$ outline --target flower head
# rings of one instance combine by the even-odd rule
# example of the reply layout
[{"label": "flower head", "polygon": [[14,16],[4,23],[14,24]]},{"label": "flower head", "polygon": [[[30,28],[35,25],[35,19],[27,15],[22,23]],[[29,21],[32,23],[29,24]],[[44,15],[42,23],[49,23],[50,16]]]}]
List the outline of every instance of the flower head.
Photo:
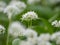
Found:
[{"label": "flower head", "polygon": [[37,37],[33,37],[35,38],[27,38],[27,41],[34,45],[38,44],[37,43]]},{"label": "flower head", "polygon": [[52,22],[52,25],[55,27],[60,27],[60,21],[55,20],[55,21]]},{"label": "flower head", "polygon": [[49,41],[51,37],[51,35],[47,33],[48,34],[41,34],[38,38],[38,42],[43,41]]},{"label": "flower head", "polygon": [[6,6],[6,3],[4,1],[0,1],[0,12],[3,12]]},{"label": "flower head", "polygon": [[35,32],[35,31],[31,29],[27,29],[25,32],[25,36],[31,38],[37,37],[37,32]]},{"label": "flower head", "polygon": [[56,41],[59,37],[60,39],[60,31],[58,32],[57,32],[53,34],[52,33],[51,40],[55,40]]},{"label": "flower head", "polygon": [[20,11],[16,6],[12,5],[9,5],[5,8],[4,13],[7,13],[9,19],[10,19],[12,15],[17,15]]},{"label": "flower head", "polygon": [[20,11],[22,11],[26,8],[26,4],[24,2],[17,0],[12,0],[10,3],[10,5],[13,5],[20,9]]},{"label": "flower head", "polygon": [[0,26],[0,34],[4,34],[5,32],[5,27],[1,25]]},{"label": "flower head", "polygon": [[34,45],[30,42],[26,41],[22,41],[21,40],[20,45]]},{"label": "flower head", "polygon": [[27,4],[35,4],[40,2],[40,0],[27,0]]},{"label": "flower head", "polygon": [[51,39],[51,41],[55,41],[57,45],[60,45],[60,31],[58,32],[54,32],[56,33],[52,34]]},{"label": "flower head", "polygon": [[22,12],[26,7],[25,3],[20,1],[14,0],[12,1],[11,1],[9,5],[5,8],[4,13],[6,13],[7,14],[9,19],[12,17],[13,14],[14,16]]},{"label": "flower head", "polygon": [[19,22],[14,22],[10,24],[9,29],[9,34],[10,34],[15,37],[22,36],[24,36],[25,28],[26,27],[22,27],[24,26]]},{"label": "flower head", "polygon": [[41,42],[39,42],[38,45],[53,45],[51,43],[47,41],[48,42],[43,41]]},{"label": "flower head", "polygon": [[22,16],[22,20],[33,20],[38,19],[38,15],[33,11],[29,11],[31,12],[28,12],[23,15]]}]

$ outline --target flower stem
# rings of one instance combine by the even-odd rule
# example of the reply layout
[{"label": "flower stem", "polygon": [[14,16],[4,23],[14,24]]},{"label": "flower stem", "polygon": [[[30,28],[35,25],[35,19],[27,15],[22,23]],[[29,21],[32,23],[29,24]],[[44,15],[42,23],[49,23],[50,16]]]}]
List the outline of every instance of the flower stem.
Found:
[{"label": "flower stem", "polygon": [[32,20],[28,21],[28,28],[31,28],[32,24]]},{"label": "flower stem", "polygon": [[[7,30],[7,36],[6,45],[9,45],[9,30]],[[10,26],[11,20],[11,19],[9,19],[9,24]],[[7,27],[9,28],[9,26]]]},{"label": "flower stem", "polygon": [[32,19],[30,22],[30,29],[32,26]]},{"label": "flower stem", "polygon": [[28,29],[30,27],[29,24],[29,20],[28,23]]}]

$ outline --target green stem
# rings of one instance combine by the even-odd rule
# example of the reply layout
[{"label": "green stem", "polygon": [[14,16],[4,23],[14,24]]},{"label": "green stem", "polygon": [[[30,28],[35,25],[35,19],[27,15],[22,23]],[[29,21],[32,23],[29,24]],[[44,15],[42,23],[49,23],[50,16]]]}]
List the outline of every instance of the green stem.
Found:
[{"label": "green stem", "polygon": [[30,25],[30,29],[32,26],[32,20],[31,18]]},{"label": "green stem", "polygon": [[28,28],[31,28],[32,24],[32,20],[28,21]]},{"label": "green stem", "polygon": [[30,27],[29,24],[29,20],[28,23],[28,29]]},{"label": "green stem", "polygon": [[[9,45],[9,29],[7,30],[7,40],[6,40],[6,45]],[[9,19],[9,26],[11,22],[11,19]],[[8,27],[9,28],[9,27]]]}]

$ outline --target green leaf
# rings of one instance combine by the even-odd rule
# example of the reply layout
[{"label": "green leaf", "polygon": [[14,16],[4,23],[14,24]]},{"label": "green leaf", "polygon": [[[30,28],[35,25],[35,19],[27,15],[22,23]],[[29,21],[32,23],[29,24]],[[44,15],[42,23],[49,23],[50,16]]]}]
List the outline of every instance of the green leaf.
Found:
[{"label": "green leaf", "polygon": [[[53,16],[53,12],[51,8],[38,5],[37,6],[35,5],[30,5],[32,6],[28,6],[27,9],[29,11],[35,11],[38,15],[40,17],[44,17],[42,18],[48,19]],[[32,7],[33,7],[33,8],[32,9]]]},{"label": "green leaf", "polygon": [[49,21],[43,18],[40,18],[41,21],[42,19],[42,21],[45,25],[46,29],[49,33],[53,33],[53,27],[52,26],[49,22]]}]

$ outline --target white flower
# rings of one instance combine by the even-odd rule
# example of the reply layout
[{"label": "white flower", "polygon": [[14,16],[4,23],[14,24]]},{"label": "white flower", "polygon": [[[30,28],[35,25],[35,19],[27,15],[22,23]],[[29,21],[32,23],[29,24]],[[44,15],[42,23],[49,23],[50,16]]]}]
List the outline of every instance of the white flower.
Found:
[{"label": "white flower", "polygon": [[26,8],[26,4],[24,2],[17,0],[12,0],[10,3],[10,5],[13,5],[20,9],[20,11],[22,11]]},{"label": "white flower", "polygon": [[55,21],[52,22],[52,25],[55,27],[60,27],[60,21],[55,20]]},{"label": "white flower", "polygon": [[3,12],[6,6],[6,3],[4,1],[0,1],[0,12]]},{"label": "white flower", "polygon": [[60,31],[58,32],[57,32],[53,34],[52,33],[51,40],[55,40],[56,41],[59,37],[60,39]]},{"label": "white flower", "polygon": [[20,45],[33,45],[31,42],[27,41],[22,41],[21,40]]},{"label": "white flower", "polygon": [[49,0],[49,1],[51,4],[55,4],[56,2],[56,0]]},{"label": "white flower", "polygon": [[56,3],[60,2],[60,0],[51,0],[52,5],[53,4],[57,4]]},{"label": "white flower", "polygon": [[56,44],[59,45],[60,45],[60,37],[56,40]]},{"label": "white flower", "polygon": [[18,0],[11,0],[14,1],[20,1]]},{"label": "white flower", "polygon": [[9,5],[5,8],[4,13],[7,13],[9,19],[10,19],[12,15],[17,15],[20,11],[16,6],[12,5]]},{"label": "white flower", "polygon": [[38,15],[33,11],[29,11],[31,12],[28,12],[23,15],[22,16],[22,20],[31,20],[38,19]]},{"label": "white flower", "polygon": [[31,29],[27,29],[25,32],[25,36],[31,38],[37,37],[37,32],[35,32],[35,31]]},{"label": "white flower", "polygon": [[53,34],[52,33],[51,40],[56,42],[57,45],[60,45],[60,30],[59,32],[57,32]]},{"label": "white flower", "polygon": [[10,19],[12,15],[16,15],[20,13],[26,8],[26,4],[23,2],[15,0],[12,0],[9,5],[5,8],[4,13],[7,13],[9,19]]},{"label": "white flower", "polygon": [[49,42],[41,41],[43,42],[39,42],[38,45],[53,45]]},{"label": "white flower", "polygon": [[14,22],[10,24],[9,29],[9,34],[10,34],[15,37],[22,36],[24,36],[25,28],[25,26],[24,28],[20,22]]},{"label": "white flower", "polygon": [[49,41],[51,37],[51,35],[47,33],[48,34],[41,34],[38,38],[38,42],[43,41]]},{"label": "white flower", "polygon": [[1,25],[0,26],[0,34],[4,34],[5,32],[5,27]]},{"label": "white flower", "polygon": [[27,41],[34,45],[38,44],[37,43],[37,37],[33,37],[35,38],[27,38]]},{"label": "white flower", "polygon": [[40,2],[40,0],[27,0],[27,4],[35,4]]}]

